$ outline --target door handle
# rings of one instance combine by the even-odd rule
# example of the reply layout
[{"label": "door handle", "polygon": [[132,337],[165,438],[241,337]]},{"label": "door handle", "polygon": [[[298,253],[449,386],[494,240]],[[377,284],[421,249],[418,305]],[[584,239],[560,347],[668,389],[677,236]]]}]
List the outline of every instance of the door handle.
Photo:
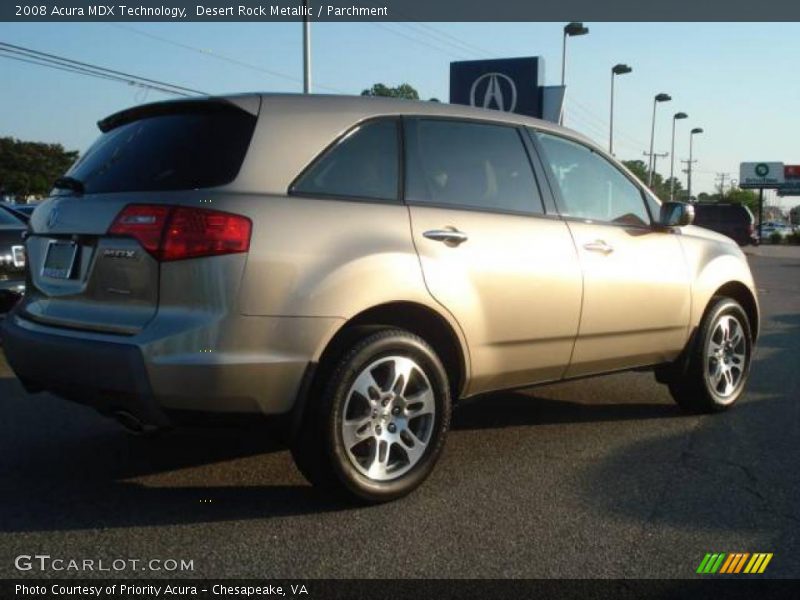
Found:
[{"label": "door handle", "polygon": [[454,228],[447,228],[445,229],[428,230],[423,233],[423,237],[436,241],[444,242],[449,245],[458,245],[468,240],[468,235]]},{"label": "door handle", "polygon": [[583,247],[588,251],[597,252],[607,255],[614,251],[613,247],[608,244],[602,240],[597,240],[593,242],[585,243]]}]

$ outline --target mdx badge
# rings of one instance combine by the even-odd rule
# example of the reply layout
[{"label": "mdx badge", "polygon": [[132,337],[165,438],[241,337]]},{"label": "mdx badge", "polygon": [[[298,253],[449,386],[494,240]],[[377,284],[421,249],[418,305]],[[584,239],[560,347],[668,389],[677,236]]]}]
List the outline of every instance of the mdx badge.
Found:
[{"label": "mdx badge", "polygon": [[103,257],[108,258],[131,259],[135,259],[138,254],[136,250],[118,249],[105,249],[103,252]]}]

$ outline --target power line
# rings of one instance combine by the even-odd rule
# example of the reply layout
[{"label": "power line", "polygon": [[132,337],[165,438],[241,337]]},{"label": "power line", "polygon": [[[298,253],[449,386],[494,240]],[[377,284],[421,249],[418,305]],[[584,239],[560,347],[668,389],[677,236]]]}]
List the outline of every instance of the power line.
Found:
[{"label": "power line", "polygon": [[404,33],[390,28],[383,24],[375,22],[370,22],[370,24],[381,29],[388,31],[393,34],[411,41],[417,44],[425,46],[436,51],[447,55],[453,57],[461,59],[467,59],[468,57],[461,54],[456,54],[451,51],[432,44],[418,38],[413,37]]},{"label": "power line", "polygon": [[12,54],[18,55],[44,63],[70,68],[74,71],[88,71],[81,74],[98,76],[115,77],[125,82],[142,86],[173,94],[186,96],[191,94],[206,95],[206,93],[183,86],[168,83],[145,77],[135,75],[117,70],[67,58],[63,56],[47,53],[11,44],[0,42],[0,50]]},{"label": "power line", "polygon": [[95,72],[77,67],[72,67],[53,62],[40,62],[34,59],[24,58],[21,56],[14,56],[7,54],[5,49],[0,48],[0,58],[2,58],[58,70],[75,74],[84,75],[138,87],[175,95],[188,96],[188,95],[176,91],[145,83],[105,74]]},{"label": "power line", "polygon": [[[212,58],[279,78],[297,83],[302,83],[302,79],[282,72],[277,71],[253,64],[209,50],[201,48],[166,38],[125,25],[117,24],[109,24],[112,26],[170,45],[198,53],[208,58]],[[330,86],[320,84],[315,82],[315,87],[339,93],[346,94],[346,91]]]}]

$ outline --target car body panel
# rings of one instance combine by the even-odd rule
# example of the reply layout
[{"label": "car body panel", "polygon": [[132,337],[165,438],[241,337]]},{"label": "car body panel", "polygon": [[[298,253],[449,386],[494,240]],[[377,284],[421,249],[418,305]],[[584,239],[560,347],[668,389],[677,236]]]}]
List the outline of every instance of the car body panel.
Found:
[{"label": "car body panel", "polygon": [[[505,387],[512,387],[560,379],[570,359],[578,327],[582,289],[581,273],[574,245],[567,226],[562,220],[544,217],[498,214],[418,206],[411,206],[414,241],[418,250],[426,283],[432,295],[452,313],[463,329],[472,358],[472,377],[466,393],[474,394]],[[426,238],[424,231],[453,228],[468,234],[468,240],[457,247]]]},{"label": "car body panel", "polygon": [[[572,220],[568,224],[574,236],[583,269],[584,291],[580,330],[567,376],[574,377],[670,361],[678,355],[686,343],[691,305],[689,273],[676,234],[643,227],[628,227],[583,222]],[[588,250],[586,246],[598,242],[606,243],[611,250],[607,253]]]}]

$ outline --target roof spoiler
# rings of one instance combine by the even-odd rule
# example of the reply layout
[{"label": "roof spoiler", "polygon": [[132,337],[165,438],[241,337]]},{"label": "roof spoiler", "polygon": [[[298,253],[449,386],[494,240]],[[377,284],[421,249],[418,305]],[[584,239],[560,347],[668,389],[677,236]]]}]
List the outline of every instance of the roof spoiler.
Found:
[{"label": "roof spoiler", "polygon": [[261,100],[260,96],[251,95],[227,98],[206,97],[164,101],[136,106],[115,113],[97,122],[99,129],[104,133],[123,125],[147,117],[194,112],[215,112],[231,110],[241,110],[256,117],[260,111]]}]

